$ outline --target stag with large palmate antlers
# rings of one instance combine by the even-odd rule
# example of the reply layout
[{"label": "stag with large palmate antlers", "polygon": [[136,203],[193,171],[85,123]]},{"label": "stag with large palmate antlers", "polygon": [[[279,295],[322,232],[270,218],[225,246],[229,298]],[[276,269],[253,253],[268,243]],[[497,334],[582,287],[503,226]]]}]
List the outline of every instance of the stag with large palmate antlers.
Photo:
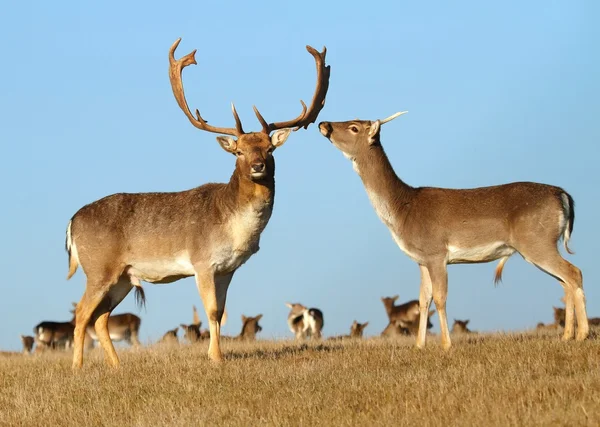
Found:
[{"label": "stag with large palmate antlers", "polygon": [[232,103],[235,127],[228,128],[209,125],[196,109],[195,117],[188,107],[181,78],[182,71],[187,65],[196,64],[194,51],[178,60],[173,56],[180,42],[179,38],[171,47],[169,53],[169,75],[173,92],[179,106],[192,124],[200,130],[227,135],[216,137],[222,148],[236,157],[235,169],[228,183],[210,183],[183,192],[161,193],[114,194],[84,206],[73,217],[67,226],[66,245],[69,256],[69,279],[80,264],[87,277],[86,289],[77,308],[73,368],[80,368],[83,363],[83,341],[86,328],[90,321],[94,322],[97,335],[110,365],[119,366],[119,360],[110,339],[107,323],[111,312],[133,288],[141,289],[140,281],[155,283],[167,283],[194,275],[205,308],[210,330],[209,358],[221,362],[222,356],[219,342],[221,318],[225,307],[227,289],[236,270],[259,250],[259,238],[272,213],[275,188],[273,151],[284,143],[292,130],[306,128],[315,121],[324,104],[329,82],[330,67],[325,65],[325,48],[321,53],[307,46],[316,63],[317,81],[315,93],[309,108],[302,102],[302,113],[291,121],[268,123],[255,107],[254,111],[262,126],[262,131],[246,133]]},{"label": "stag with large palmate antlers", "polygon": [[577,339],[582,340],[589,336],[581,271],[562,257],[556,244],[562,237],[567,253],[574,220],[574,203],[572,197],[559,187],[530,182],[516,182],[503,185],[470,189],[451,189],[427,187],[411,187],[397,176],[384,151],[380,141],[380,126],[402,114],[397,113],[387,119],[374,121],[354,120],[343,122],[323,122],[319,124],[320,132],[349,158],[364,184],[369,198],[378,215],[391,232],[393,238],[402,251],[419,264],[421,275],[419,306],[420,313],[417,347],[425,346],[427,317],[432,297],[438,311],[441,330],[442,347],[449,348],[451,344],[446,315],[447,281],[447,264],[488,262],[500,259],[496,272],[496,281],[500,280],[503,266],[512,253],[518,252],[528,261],[559,280],[565,291],[566,309],[566,325],[563,339],[572,339],[574,334],[574,308],[578,319]]}]

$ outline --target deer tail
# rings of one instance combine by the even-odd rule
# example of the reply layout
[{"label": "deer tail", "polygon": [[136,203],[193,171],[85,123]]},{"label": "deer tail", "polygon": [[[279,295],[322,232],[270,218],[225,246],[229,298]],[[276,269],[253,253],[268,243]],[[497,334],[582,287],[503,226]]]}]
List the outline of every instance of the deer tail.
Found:
[{"label": "deer tail", "polygon": [[68,270],[67,280],[69,280],[75,273],[79,265],[79,262],[77,248],[75,242],[73,242],[71,230],[73,218],[69,222],[66,232],[65,248],[68,254],[69,272]]}]

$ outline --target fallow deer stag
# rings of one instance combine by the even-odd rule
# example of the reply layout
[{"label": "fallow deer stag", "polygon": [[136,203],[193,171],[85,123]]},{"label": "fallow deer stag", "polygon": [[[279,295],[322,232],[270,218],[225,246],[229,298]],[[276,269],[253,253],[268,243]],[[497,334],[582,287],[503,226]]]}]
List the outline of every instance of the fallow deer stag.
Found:
[{"label": "fallow deer stag", "polygon": [[496,281],[500,280],[503,266],[511,255],[518,252],[528,261],[559,280],[565,291],[566,305],[566,324],[563,339],[572,339],[574,334],[574,308],[578,319],[577,340],[584,340],[589,333],[581,271],[563,258],[558,251],[557,242],[562,236],[567,253],[574,220],[574,203],[572,198],[563,188],[531,182],[516,182],[498,186],[469,189],[453,189],[426,187],[411,187],[397,176],[384,151],[380,141],[380,126],[404,113],[400,112],[380,121],[356,120],[341,122],[323,122],[319,124],[320,132],[349,158],[364,184],[369,198],[382,222],[387,226],[400,249],[419,264],[421,275],[419,302],[420,318],[416,346],[425,346],[427,316],[432,297],[437,307],[441,329],[442,346],[447,349],[451,346],[446,310],[448,264],[489,262],[500,259],[496,272]]},{"label": "fallow deer stag", "polygon": [[132,289],[141,290],[141,281],[153,283],[168,283],[194,275],[205,308],[210,330],[209,358],[221,362],[222,355],[219,343],[221,317],[225,306],[227,289],[236,270],[258,251],[260,236],[272,214],[275,190],[273,151],[284,144],[291,131],[306,128],[315,121],[324,104],[329,82],[330,67],[325,65],[326,48],[320,53],[308,45],[307,50],[315,59],[317,71],[316,89],[309,109],[302,101],[302,112],[294,119],[282,122],[268,123],[254,106],[254,110],[263,131],[246,133],[232,103],[235,128],[218,127],[208,124],[196,109],[195,117],[188,107],[181,78],[182,69],[196,63],[194,51],[176,61],[174,54],[181,39],[177,39],[169,51],[169,75],[173,93],[179,106],[192,124],[198,129],[228,136],[218,136],[217,140],[223,149],[236,157],[235,169],[229,183],[210,183],[186,191],[167,193],[114,194],[84,206],[70,219],[66,234],[66,248],[69,255],[69,279],[80,264],[87,277],[86,289],[77,308],[73,368],[80,368],[83,363],[83,340],[88,323],[93,320],[97,335],[110,365],[119,366],[119,360],[109,336],[108,321],[111,312]]}]

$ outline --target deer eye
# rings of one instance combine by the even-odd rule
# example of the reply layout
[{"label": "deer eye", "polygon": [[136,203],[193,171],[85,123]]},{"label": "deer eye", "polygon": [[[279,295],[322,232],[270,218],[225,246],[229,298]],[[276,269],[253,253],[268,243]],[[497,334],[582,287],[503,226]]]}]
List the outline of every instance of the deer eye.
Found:
[{"label": "deer eye", "polygon": [[236,156],[242,156],[243,154],[243,152],[239,151],[237,151],[236,154]]},{"label": "deer eye", "polygon": [[356,133],[360,132],[359,131],[357,127],[358,126],[353,126],[355,125],[351,126],[350,126],[349,130],[350,128],[351,132]]}]

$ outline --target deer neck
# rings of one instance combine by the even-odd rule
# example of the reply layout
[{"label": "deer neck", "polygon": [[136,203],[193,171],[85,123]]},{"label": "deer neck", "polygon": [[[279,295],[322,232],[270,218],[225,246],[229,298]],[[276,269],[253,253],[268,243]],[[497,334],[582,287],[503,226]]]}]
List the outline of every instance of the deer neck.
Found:
[{"label": "deer neck", "polygon": [[254,181],[242,174],[237,166],[227,186],[227,190],[230,194],[236,208],[241,209],[250,206],[259,211],[266,210],[272,210],[274,200],[275,188],[275,182],[273,177],[259,181]]},{"label": "deer neck", "polygon": [[398,177],[382,147],[379,143],[375,143],[367,149],[362,151],[355,157],[351,159],[355,170],[359,175],[364,185],[370,200],[382,221],[389,226],[394,222],[394,215],[405,211],[413,197],[414,192],[414,188],[405,183]]}]

